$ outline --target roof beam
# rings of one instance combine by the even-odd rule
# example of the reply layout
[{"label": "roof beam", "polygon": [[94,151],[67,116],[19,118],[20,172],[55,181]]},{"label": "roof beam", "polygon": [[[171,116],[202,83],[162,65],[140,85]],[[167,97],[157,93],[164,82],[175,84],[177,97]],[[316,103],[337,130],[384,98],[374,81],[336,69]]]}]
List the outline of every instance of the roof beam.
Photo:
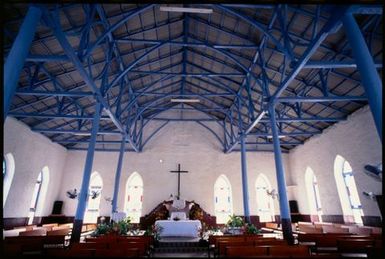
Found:
[{"label": "roof beam", "polygon": [[74,50],[66,38],[65,35],[61,29],[60,21],[58,20],[60,16],[54,15],[52,18],[47,9],[44,9],[44,15],[46,20],[53,30],[53,31],[64,50],[66,54],[70,59],[74,65],[77,69],[78,73],[80,74],[82,78],[91,89],[96,96],[96,100],[102,104],[106,113],[111,119],[114,124],[125,137],[128,137],[133,148],[138,152],[139,150],[133,142],[131,136],[128,136],[125,128],[115,116],[105,99],[103,97],[100,91],[93,80],[88,74],[83,66],[82,62],[79,59]]},{"label": "roof beam", "polygon": [[[92,120],[95,118],[92,116],[82,116],[66,114],[52,114],[32,113],[16,113],[10,112],[9,115],[15,117],[43,118],[58,119],[77,119],[84,120],[84,119],[88,120]],[[100,117],[100,120],[110,120],[110,117],[106,116],[102,116],[104,117]]]},{"label": "roof beam", "polygon": [[127,71],[126,73],[142,74],[153,75],[168,75],[184,77],[230,77],[243,77],[247,76],[245,74],[233,73],[186,73],[180,72],[182,73],[165,72],[147,71],[138,71],[134,70],[136,71]]},{"label": "roof beam", "polygon": [[[357,68],[357,65],[355,61],[308,61],[304,67],[302,68],[307,69],[326,69],[345,68]],[[375,67],[378,68],[382,68],[383,66],[382,61],[376,61],[375,63]]]},{"label": "roof beam", "polygon": [[155,4],[150,4],[152,5],[147,5],[141,8],[139,8],[135,10],[128,15],[124,17],[124,18],[112,25],[106,30],[104,32],[92,45],[91,47],[87,49],[87,55],[89,55],[108,35],[121,26],[131,18],[134,16],[139,14],[155,6]]},{"label": "roof beam", "polygon": [[[320,134],[323,132],[319,131],[317,132],[289,132],[291,133],[279,132],[278,135],[281,136],[287,136],[289,137],[298,136],[313,135]],[[250,135],[258,137],[272,137],[272,134],[270,133],[261,133],[257,132],[259,133],[251,133],[247,134]]]},{"label": "roof beam", "polygon": [[289,85],[299,73],[305,65],[321,44],[324,40],[331,32],[336,31],[341,27],[341,19],[346,11],[347,11],[346,7],[342,8],[342,9],[338,8],[334,8],[334,10],[330,19],[323,27],[316,37],[311,42],[300,59],[299,59],[294,68],[291,72],[285,79],[279,87],[274,93],[271,97],[270,103],[274,103],[276,98],[280,96],[281,94]]},{"label": "roof beam", "polygon": [[31,91],[26,90],[22,91],[17,91],[16,93],[17,95],[26,96],[58,96],[73,97],[77,97],[94,96],[94,93],[90,92],[78,92],[72,91],[74,92],[68,91],[69,92],[59,91]]},{"label": "roof beam", "polygon": [[296,97],[278,97],[275,102],[286,102],[290,103],[303,102],[328,102],[347,101],[367,101],[368,99],[367,97],[363,96],[334,96],[314,97],[309,97],[305,96],[305,97],[298,96]]},{"label": "roof beam", "polygon": [[[33,128],[32,131],[42,133],[62,134],[70,134],[82,136],[89,136],[91,135],[91,131],[73,130],[53,129],[45,129]],[[120,131],[98,131],[97,135],[113,135],[120,136],[122,135]]]},{"label": "roof beam", "polygon": [[[190,47],[203,48],[207,48],[208,46],[209,45],[203,43],[185,42],[176,41],[168,40],[146,40],[136,39],[122,38],[118,38],[120,39],[116,39],[116,42],[123,43],[144,44],[155,45],[164,44],[168,44],[172,46]],[[249,44],[250,45],[243,44],[245,45],[239,44],[214,44],[210,46],[215,49],[257,49],[258,47],[259,46],[255,45]]]}]

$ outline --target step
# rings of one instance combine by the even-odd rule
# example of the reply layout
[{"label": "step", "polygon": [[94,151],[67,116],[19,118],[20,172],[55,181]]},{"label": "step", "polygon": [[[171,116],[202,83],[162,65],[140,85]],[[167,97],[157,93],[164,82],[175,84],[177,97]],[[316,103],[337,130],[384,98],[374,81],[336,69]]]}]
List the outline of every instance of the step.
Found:
[{"label": "step", "polygon": [[204,247],[198,242],[160,242],[155,246],[160,247]]},{"label": "step", "polygon": [[156,253],[203,253],[207,252],[207,248],[199,247],[157,247],[159,248],[155,248],[154,251]]}]

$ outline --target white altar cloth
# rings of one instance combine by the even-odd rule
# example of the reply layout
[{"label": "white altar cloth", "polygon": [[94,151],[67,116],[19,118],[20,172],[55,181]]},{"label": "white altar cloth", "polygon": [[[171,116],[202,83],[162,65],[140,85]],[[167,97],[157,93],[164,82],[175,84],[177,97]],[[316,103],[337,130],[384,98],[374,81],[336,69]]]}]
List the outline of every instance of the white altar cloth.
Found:
[{"label": "white altar cloth", "polygon": [[173,237],[177,236],[184,237],[198,237],[200,232],[201,227],[201,222],[198,220],[181,220],[177,221],[169,220],[157,220],[155,223],[156,226],[159,226],[163,229],[160,233],[160,237],[168,237],[173,236]]}]

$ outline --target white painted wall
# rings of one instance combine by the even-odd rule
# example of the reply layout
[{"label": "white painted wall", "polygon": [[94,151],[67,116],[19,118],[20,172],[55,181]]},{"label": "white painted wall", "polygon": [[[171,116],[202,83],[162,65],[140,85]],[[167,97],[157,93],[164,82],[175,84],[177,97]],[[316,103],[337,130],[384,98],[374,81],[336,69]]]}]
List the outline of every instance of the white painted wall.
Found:
[{"label": "white painted wall", "polygon": [[[240,152],[235,152],[228,154],[224,154],[219,141],[206,129],[194,122],[171,122],[148,142],[142,153],[126,152],[122,169],[118,206],[118,210],[122,211],[124,207],[125,186],[127,178],[135,171],[142,176],[144,184],[144,195],[143,211],[145,215],[159,203],[168,198],[170,194],[177,194],[177,174],[172,174],[168,171],[177,169],[177,164],[180,163],[182,170],[189,170],[188,174],[181,175],[181,196],[188,200],[194,200],[198,203],[210,214],[214,214],[214,184],[218,176],[225,173],[232,185],[234,208],[234,214],[243,214],[241,173]],[[86,152],[82,151],[69,151],[66,164],[64,169],[65,177],[63,177],[60,198],[64,200],[64,213],[69,216],[74,215],[76,210],[77,200],[71,200],[65,197],[65,192],[70,189],[80,188],[82,179]],[[249,180],[250,212],[253,216],[257,214],[255,182],[258,174],[263,173],[267,176],[273,187],[276,188],[274,157],[272,153],[249,152],[247,156],[248,180]],[[101,215],[109,216],[111,209],[109,203],[105,201],[103,197],[112,197],[115,173],[119,154],[115,152],[95,152],[93,171],[98,171],[103,178],[104,188],[102,192]],[[159,125],[163,122],[157,121],[148,126],[146,135],[153,131],[155,125]],[[204,122],[212,128],[220,127],[216,129],[223,134],[223,129],[214,122]],[[289,168],[287,159],[288,155],[284,154],[284,163],[287,171]],[[277,200],[275,205],[277,214],[280,214]],[[166,113],[159,117],[165,117],[170,116]],[[185,119],[189,114],[184,113]]]},{"label": "white painted wall", "polygon": [[[118,209],[123,211],[126,180],[135,170],[142,176],[144,183],[144,196],[143,213],[146,214],[160,202],[168,198],[171,193],[175,194],[177,190],[177,175],[168,172],[176,169],[178,163],[190,173],[181,175],[181,192],[184,199],[197,201],[209,213],[214,214],[213,187],[219,174],[226,174],[232,185],[235,214],[243,214],[240,153],[224,154],[219,141],[206,129],[194,122],[171,122],[150,140],[141,153],[128,152],[125,154],[120,185]],[[289,200],[296,199],[301,213],[305,214],[309,213],[304,177],[307,165],[312,168],[318,179],[324,215],[342,214],[333,173],[334,159],[338,153],[348,160],[354,170],[359,194],[366,190],[381,194],[381,184],[363,173],[363,165],[368,164],[379,164],[382,158],[381,143],[377,135],[369,108],[365,107],[350,116],[347,121],[341,122],[324,131],[322,135],[313,137],[303,145],[297,147],[288,154],[283,154]],[[50,180],[45,209],[36,215],[45,216],[51,213],[53,200],[64,200],[63,213],[69,216],[74,216],[76,210],[77,202],[66,197],[66,191],[75,188],[80,189],[83,173],[86,151],[66,151],[62,146],[55,144],[40,134],[32,132],[26,125],[12,118],[7,118],[4,128],[4,154],[10,152],[15,156],[16,173],[4,211],[4,217],[27,217],[33,185],[39,172],[46,165],[50,170]],[[273,187],[277,190],[274,159],[274,154],[269,152],[249,152],[247,156],[249,198],[250,214],[257,215],[255,182],[259,173],[264,173]],[[110,216],[110,206],[103,197],[112,197],[115,173],[118,159],[118,152],[95,152],[93,171],[97,171],[102,175],[104,186],[101,203],[101,215]],[[368,216],[380,216],[377,204],[361,195],[364,214]],[[162,122],[156,121],[149,124],[143,135],[147,136]],[[205,122],[205,124],[223,134],[223,129],[214,122]],[[196,114],[183,112],[184,118],[192,117],[196,118]],[[275,199],[275,212],[279,215],[279,205]],[[165,118],[171,115],[164,113],[161,117]]]},{"label": "white painted wall", "polygon": [[38,208],[35,216],[45,216],[51,214],[54,202],[57,198],[61,183],[62,177],[62,171],[66,158],[67,152],[65,148],[55,143],[39,133],[32,132],[27,125],[11,117],[7,117],[4,126],[4,141],[3,146],[4,154],[10,153],[14,156],[15,164],[15,173],[7,200],[3,212],[3,217],[27,217],[28,215],[33,189],[40,171],[46,166],[49,168],[49,183],[45,202],[42,208]]},{"label": "white painted wall", "polygon": [[365,216],[381,216],[376,202],[368,199],[361,193],[364,191],[371,191],[376,194],[382,193],[382,184],[373,179],[364,173],[364,165],[369,164],[376,165],[382,162],[382,145],[377,133],[369,106],[365,106],[349,116],[347,120],[340,122],[325,130],[321,135],[315,136],[310,139],[303,145],[297,147],[291,151],[289,155],[290,161],[290,171],[292,175],[293,184],[297,185],[292,195],[298,200],[299,211],[304,214],[310,213],[305,190],[305,173],[307,165],[312,168],[318,180],[323,214],[332,215],[342,215],[342,211],[340,203],[334,176],[334,160],[338,154],[342,156],[349,162],[352,167],[363,210]]}]

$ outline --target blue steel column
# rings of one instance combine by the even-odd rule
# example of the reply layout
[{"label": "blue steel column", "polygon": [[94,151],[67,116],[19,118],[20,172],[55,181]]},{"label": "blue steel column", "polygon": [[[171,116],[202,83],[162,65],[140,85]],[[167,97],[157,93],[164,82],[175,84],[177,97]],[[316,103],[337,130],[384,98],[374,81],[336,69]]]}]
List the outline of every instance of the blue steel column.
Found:
[{"label": "blue steel column", "polygon": [[99,124],[101,109],[101,104],[97,103],[95,106],[95,111],[92,128],[92,133],[87,153],[82,182],[80,194],[74,222],[73,227],[71,238],[71,243],[78,242],[80,241],[81,232],[85,211],[87,203],[89,187],[90,178],[92,170],[96,139],[99,128]]},{"label": "blue steel column", "polygon": [[3,80],[4,88],[4,123],[10,108],[11,102],[16,91],[20,73],[23,67],[25,60],[28,55],[31,43],[34,37],[35,32],[42,13],[40,8],[32,6],[29,9],[18,34],[13,44],[9,54],[6,61],[4,68],[4,76]]},{"label": "blue steel column", "polygon": [[249,203],[248,184],[247,174],[246,155],[245,141],[244,140],[245,136],[242,132],[240,136],[241,148],[241,162],[242,176],[243,200],[244,212],[245,222],[250,223]]},{"label": "blue steel column", "polygon": [[120,150],[119,158],[115,178],[114,190],[112,204],[112,213],[116,212],[117,207],[118,195],[119,191],[119,187],[121,172],[122,164],[124,156],[124,152],[126,140],[125,136],[123,136],[122,139]]},{"label": "blue steel column", "polygon": [[342,19],[345,31],[354,56],[357,67],[360,73],[362,84],[365,90],[366,94],[368,98],[369,104],[374,120],[381,142],[382,140],[382,83],[378,73],[367,45],[358,25],[357,26],[354,16],[350,13],[344,15],[343,19]]},{"label": "blue steel column", "polygon": [[278,188],[280,211],[281,220],[283,235],[284,239],[290,244],[294,244],[294,240],[292,232],[291,219],[289,207],[286,190],[286,186],[284,168],[283,168],[281,152],[280,143],[276,122],[275,115],[274,104],[269,105],[269,115],[271,123],[272,134],[273,138],[274,150],[276,173]]}]

